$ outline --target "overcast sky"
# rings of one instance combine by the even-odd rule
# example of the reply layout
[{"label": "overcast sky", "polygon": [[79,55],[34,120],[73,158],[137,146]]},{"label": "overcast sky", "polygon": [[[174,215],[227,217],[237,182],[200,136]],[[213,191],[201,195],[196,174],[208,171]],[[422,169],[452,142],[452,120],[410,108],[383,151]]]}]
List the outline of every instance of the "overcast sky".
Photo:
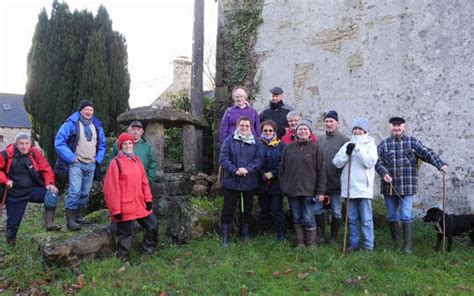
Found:
[{"label": "overcast sky", "polygon": [[[172,60],[178,56],[186,56],[191,59],[192,44],[193,0],[71,0],[66,1],[71,11],[87,9],[95,15],[100,4],[105,6],[113,23],[113,29],[120,32],[126,37],[128,49],[128,62],[131,79],[130,104],[132,108],[150,104],[172,81]],[[26,59],[40,11],[44,7],[50,16],[53,0],[0,0],[0,92],[24,94],[26,82]],[[205,43],[215,44],[217,25],[217,3],[213,0],[205,0]]]}]

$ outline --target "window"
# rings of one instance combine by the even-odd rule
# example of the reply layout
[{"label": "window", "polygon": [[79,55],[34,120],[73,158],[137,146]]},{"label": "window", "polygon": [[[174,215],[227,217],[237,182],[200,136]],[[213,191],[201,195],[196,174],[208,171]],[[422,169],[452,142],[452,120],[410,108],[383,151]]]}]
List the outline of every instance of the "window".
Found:
[{"label": "window", "polygon": [[2,135],[0,135],[0,143],[4,142],[4,136]]}]

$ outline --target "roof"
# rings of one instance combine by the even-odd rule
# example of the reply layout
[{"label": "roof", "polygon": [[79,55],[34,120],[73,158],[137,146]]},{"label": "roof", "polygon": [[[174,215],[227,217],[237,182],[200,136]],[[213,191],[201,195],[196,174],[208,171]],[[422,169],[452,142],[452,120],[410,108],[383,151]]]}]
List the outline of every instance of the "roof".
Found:
[{"label": "roof", "polygon": [[25,128],[31,128],[31,124],[29,120],[29,116],[25,109],[23,102],[24,95],[18,94],[14,94],[0,93],[0,127]]}]

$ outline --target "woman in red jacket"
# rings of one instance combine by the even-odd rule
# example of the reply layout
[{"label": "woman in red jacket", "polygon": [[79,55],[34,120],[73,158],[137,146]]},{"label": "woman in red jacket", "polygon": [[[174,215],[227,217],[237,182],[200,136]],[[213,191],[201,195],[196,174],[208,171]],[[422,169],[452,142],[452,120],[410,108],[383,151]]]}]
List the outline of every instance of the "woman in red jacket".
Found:
[{"label": "woman in red jacket", "polygon": [[109,210],[112,222],[111,227],[116,243],[117,255],[128,261],[134,229],[134,219],[145,229],[145,233],[142,250],[150,254],[154,252],[157,246],[158,240],[158,222],[157,218],[152,211],[152,196],[146,173],[139,158],[133,154],[133,148],[134,142],[132,136],[127,133],[122,133],[118,139],[119,154],[112,159],[105,177],[103,190],[105,195],[105,199],[106,205]]}]

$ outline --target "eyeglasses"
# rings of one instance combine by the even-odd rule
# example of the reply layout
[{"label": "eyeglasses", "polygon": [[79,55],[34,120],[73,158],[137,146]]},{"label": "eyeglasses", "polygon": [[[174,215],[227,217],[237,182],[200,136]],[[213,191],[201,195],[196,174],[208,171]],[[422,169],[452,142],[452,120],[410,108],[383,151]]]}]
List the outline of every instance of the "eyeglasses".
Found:
[{"label": "eyeglasses", "polygon": [[266,132],[264,133],[268,132],[272,132],[275,130],[271,129],[263,129],[263,132]]}]

